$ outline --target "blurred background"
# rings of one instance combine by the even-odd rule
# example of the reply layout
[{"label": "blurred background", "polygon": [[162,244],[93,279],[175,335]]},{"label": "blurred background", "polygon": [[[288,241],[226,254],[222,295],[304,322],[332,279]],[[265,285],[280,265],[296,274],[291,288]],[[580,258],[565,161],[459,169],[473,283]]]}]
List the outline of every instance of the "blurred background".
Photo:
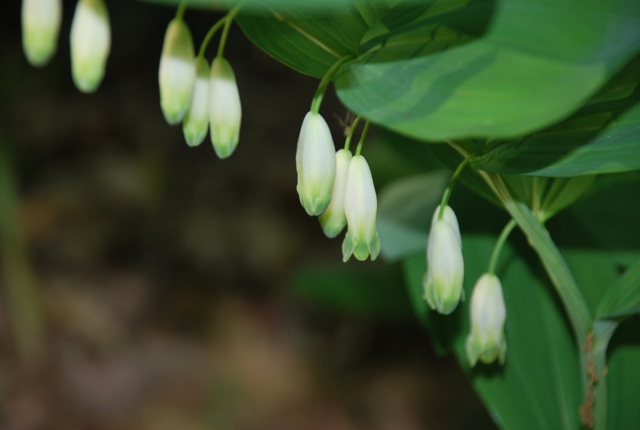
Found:
[{"label": "blurred background", "polygon": [[[495,427],[452,357],[437,357],[430,340],[415,319],[405,293],[401,266],[380,261],[342,263],[341,239],[327,240],[315,219],[308,217],[296,197],[295,148],[301,123],[319,81],[291,71],[253,47],[237,27],[233,27],[225,54],[235,70],[244,107],[240,144],[231,159],[218,160],[207,138],[199,148],[187,148],[181,128],[167,126],[160,111],[157,72],[165,28],[176,12],[171,8],[135,1],[108,2],[114,39],[105,78],[95,95],[77,92],[71,81],[68,38],[74,3],[66,0],[58,51],[50,64],[39,70],[28,65],[21,51],[20,1],[4,2],[0,24],[0,429],[397,429],[490,429]],[[367,144],[377,187],[394,177],[385,166],[386,150],[373,129]],[[337,144],[341,144],[345,111],[330,89],[321,111],[331,127]],[[213,11],[188,11],[186,17],[197,47],[207,30],[222,15]],[[208,53],[210,59],[218,46],[215,38]]]}]

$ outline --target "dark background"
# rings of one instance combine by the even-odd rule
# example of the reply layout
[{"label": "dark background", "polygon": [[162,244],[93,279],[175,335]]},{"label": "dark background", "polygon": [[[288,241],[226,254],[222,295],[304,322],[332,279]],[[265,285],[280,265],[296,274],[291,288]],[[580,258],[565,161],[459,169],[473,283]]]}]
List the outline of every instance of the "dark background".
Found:
[{"label": "dark background", "polygon": [[[235,71],[244,108],[240,144],[232,158],[217,160],[208,137],[198,149],[187,148],[180,127],[167,126],[160,112],[157,73],[165,27],[175,13],[171,8],[133,1],[108,2],[112,28],[112,47],[104,81],[94,95],[77,92],[71,80],[68,40],[74,2],[66,1],[58,51],[49,65],[39,70],[28,65],[21,50],[20,1],[4,3],[0,23],[0,144],[5,167],[0,180],[3,240],[0,267],[0,429],[427,429],[492,428],[492,424],[453,359],[435,356],[430,341],[408,310],[403,318],[358,313],[312,299],[305,282],[316,272],[335,271],[383,271],[401,298],[404,290],[399,267],[380,262],[341,262],[341,239],[325,239],[316,220],[307,216],[296,197],[295,148],[301,122],[308,109],[319,80],[295,73],[259,51],[234,26],[225,53]],[[221,15],[208,11],[186,12],[197,48],[207,30]],[[329,90],[322,111],[339,145],[343,129],[334,115],[345,117],[345,111]],[[208,54],[210,59],[218,45],[215,37]]]}]

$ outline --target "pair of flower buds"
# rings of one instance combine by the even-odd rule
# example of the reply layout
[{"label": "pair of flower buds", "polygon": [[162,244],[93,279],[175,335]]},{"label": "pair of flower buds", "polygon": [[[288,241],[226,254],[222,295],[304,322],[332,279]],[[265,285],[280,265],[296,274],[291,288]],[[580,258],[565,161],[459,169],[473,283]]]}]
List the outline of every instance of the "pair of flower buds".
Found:
[{"label": "pair of flower buds", "polygon": [[[461,237],[458,222],[454,212],[449,206],[445,206],[440,218],[440,206],[438,206],[433,216],[427,248],[427,272],[423,279],[425,298],[431,308],[442,314],[449,314],[454,311],[460,300],[464,300],[463,280],[464,272]],[[506,351],[506,340],[504,334],[504,325],[506,317],[506,310],[500,281],[493,273],[486,273],[479,278],[473,289],[470,308],[470,318],[471,330],[466,341],[466,352],[470,365],[474,366],[479,360],[486,364],[493,362],[497,358],[500,363],[504,362]]]},{"label": "pair of flower buds", "polygon": [[241,107],[239,94],[233,70],[227,60],[221,57],[216,57],[210,66],[203,56],[195,56],[193,41],[188,27],[182,19],[176,18],[170,22],[166,31],[159,69],[159,81],[161,106],[165,119],[169,124],[174,125],[183,121],[183,132],[188,145],[193,147],[199,145],[205,139],[209,127],[214,150],[219,158],[226,158],[233,153],[238,143],[241,119]]},{"label": "pair of flower buds", "polygon": [[[95,92],[104,77],[105,67],[111,44],[111,34],[108,10],[103,0],[78,0],[71,27],[70,40],[72,75],[76,87],[81,91],[88,93]],[[62,13],[62,0],[22,0],[22,33],[23,49],[27,59],[33,66],[40,67],[48,63],[56,51]]]},{"label": "pair of flower buds", "polygon": [[377,198],[370,169],[364,157],[356,153],[354,157],[348,149],[341,149],[336,152],[330,130],[322,116],[318,113],[310,112],[305,115],[298,140],[296,156],[297,182],[297,191],[302,205],[310,216],[318,216],[325,235],[331,238],[336,237],[347,224],[348,228],[343,244],[343,258],[345,262],[353,255],[359,260],[364,260],[368,257],[375,261],[380,251],[380,243],[376,226]]}]

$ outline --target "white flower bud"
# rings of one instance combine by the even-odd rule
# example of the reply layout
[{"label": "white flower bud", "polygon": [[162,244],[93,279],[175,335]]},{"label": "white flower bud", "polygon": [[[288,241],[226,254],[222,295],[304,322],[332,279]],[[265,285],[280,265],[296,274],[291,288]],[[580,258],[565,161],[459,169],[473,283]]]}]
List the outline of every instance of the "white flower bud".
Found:
[{"label": "white flower bud", "polygon": [[22,35],[23,49],[26,57],[30,64],[37,67],[44,66],[50,60],[57,50],[57,44],[62,15],[62,0],[23,0],[21,16],[22,22]]},{"label": "white flower bud", "polygon": [[433,215],[427,250],[427,272],[423,279],[423,285],[425,292],[425,298],[431,308],[442,314],[450,314],[457,306],[459,301],[464,299],[463,281],[464,273],[464,267],[461,246],[461,240],[458,223],[453,211],[449,206],[445,207],[443,218],[438,220],[440,205]]},{"label": "white flower bud", "polygon": [[329,128],[322,116],[318,113],[308,112],[304,119],[299,136],[296,155],[297,183],[297,191],[302,205],[308,214],[314,216],[322,214],[330,203],[336,172],[336,165],[335,148]]},{"label": "white flower bud", "polygon": [[108,11],[103,0],[79,0],[76,7],[71,27],[70,39],[72,74],[75,85],[81,91],[87,93],[95,92],[104,77],[106,62],[110,51],[111,35]]},{"label": "white flower bud", "polygon": [[343,229],[347,222],[344,208],[345,194],[349,167],[352,157],[350,150],[341,149],[336,152],[336,175],[333,187],[331,200],[329,205],[323,213],[319,216],[319,220],[324,232],[327,237],[332,238],[336,237]]},{"label": "white flower bud", "polygon": [[376,229],[377,199],[370,169],[364,157],[360,155],[355,155],[349,165],[344,201],[344,208],[348,226],[348,230],[343,243],[343,261],[347,261],[353,253],[358,260],[365,260],[369,255],[372,261],[376,259],[380,250],[380,243],[378,233]]},{"label": "white flower bud", "polygon": [[196,74],[196,78],[191,105],[184,119],[183,126],[183,132],[188,145],[192,147],[200,145],[205,138],[209,127],[209,87],[210,71],[208,63],[202,56],[195,59]]},{"label": "white flower bud", "polygon": [[211,140],[217,156],[222,159],[229,157],[236,149],[239,139],[242,112],[238,88],[233,70],[226,59],[216,57],[213,61],[211,66],[209,107]]},{"label": "white flower bud", "polygon": [[507,345],[503,329],[506,317],[506,311],[501,284],[498,278],[494,274],[485,273],[477,282],[471,295],[470,316],[471,331],[466,340],[466,352],[470,365],[474,366],[479,360],[486,364],[493,362],[497,358],[500,364],[504,363]]},{"label": "white flower bud", "polygon": [[165,34],[158,75],[160,94],[160,104],[165,120],[172,126],[182,121],[191,105],[196,77],[196,66],[194,62],[195,53],[191,33],[183,19],[175,18],[169,24]]}]

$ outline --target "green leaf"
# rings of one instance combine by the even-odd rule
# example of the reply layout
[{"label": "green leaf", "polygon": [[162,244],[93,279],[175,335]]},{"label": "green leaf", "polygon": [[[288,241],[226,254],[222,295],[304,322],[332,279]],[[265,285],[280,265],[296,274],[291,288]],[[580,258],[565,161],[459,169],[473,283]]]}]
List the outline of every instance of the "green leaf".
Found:
[{"label": "green leaf", "polygon": [[[468,313],[469,300],[460,303],[454,314],[445,317],[432,314],[421,295],[421,280],[425,270],[424,255],[405,260],[405,274],[414,308],[423,322],[433,329],[441,346],[452,347],[462,367],[467,370],[475,387],[500,427],[507,429],[571,429],[579,427],[578,407],[581,401],[578,355],[562,310],[549,286],[541,281],[518,253],[507,242],[497,273],[502,282],[507,312],[506,329],[507,343],[507,353],[505,365],[478,365],[472,370],[468,369],[464,345],[469,328]],[[465,293],[468,298],[476,281],[485,270],[496,238],[482,235],[463,235],[463,250],[465,262]]]},{"label": "green leaf", "polygon": [[615,318],[629,315],[640,312],[640,259],[638,259],[635,264],[628,268],[616,284],[608,288],[598,307],[597,317],[601,319]]},{"label": "green leaf", "polygon": [[[336,82],[340,99],[352,110],[394,130],[417,138],[433,140],[462,138],[474,136],[513,137],[525,134],[550,124],[574,111],[590,96],[638,50],[640,4],[632,0],[584,3],[576,0],[530,1],[519,0],[474,1],[443,16],[430,17],[423,20],[418,16],[414,25],[435,31],[415,34],[410,40],[412,47],[419,43],[421,48],[407,58],[407,51],[390,44],[380,44],[376,52],[365,52],[338,76]],[[473,28],[468,22],[479,11],[492,17],[485,29]],[[397,35],[393,28],[388,35],[390,41]],[[576,10],[581,12],[576,20]]]},{"label": "green leaf", "polygon": [[364,266],[341,264],[333,267],[321,266],[308,266],[298,271],[294,276],[292,293],[296,296],[322,307],[348,315],[370,318],[401,320],[405,320],[411,315],[411,308],[403,288],[402,274],[398,266],[370,264]]},{"label": "green leaf", "polygon": [[409,177],[395,182],[386,187],[380,194],[377,219],[377,227],[380,237],[382,255],[389,260],[395,260],[426,249],[427,234],[435,208],[439,203],[450,176],[448,172],[442,170],[433,173]]},{"label": "green leaf", "polygon": [[630,63],[582,108],[565,121],[527,137],[509,142],[495,141],[490,144],[483,156],[474,158],[473,165],[477,168],[505,173],[547,176],[568,176],[626,171],[640,169],[640,77],[640,56]]},{"label": "green leaf", "polygon": [[[341,10],[347,7],[360,7],[361,0],[324,0],[320,1],[316,0],[189,0],[189,7],[208,9],[220,8],[225,5],[229,7],[239,4],[243,4],[243,9],[253,12],[264,13],[269,13],[264,7],[275,8],[295,8],[306,11],[314,11]],[[146,2],[170,5],[176,7],[184,0],[141,0]],[[390,0],[368,0],[370,3],[386,5],[395,1]],[[421,0],[412,0],[407,3],[418,2]]]}]

